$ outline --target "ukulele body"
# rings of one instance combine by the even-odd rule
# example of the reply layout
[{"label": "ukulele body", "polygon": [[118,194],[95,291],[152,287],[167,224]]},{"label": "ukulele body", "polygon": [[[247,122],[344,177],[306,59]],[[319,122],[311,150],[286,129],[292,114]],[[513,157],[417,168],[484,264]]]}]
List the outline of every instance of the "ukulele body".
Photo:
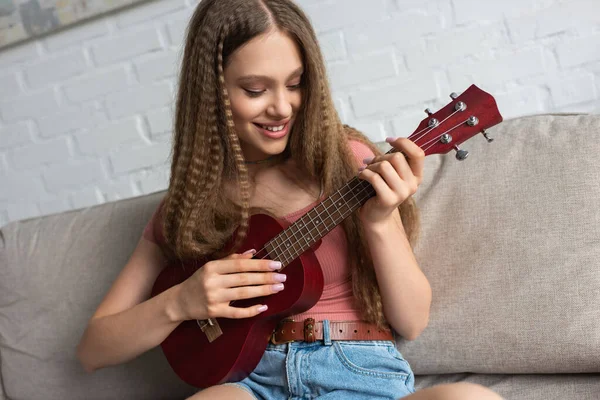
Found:
[{"label": "ukulele body", "polygon": [[[185,382],[196,387],[205,388],[221,383],[242,380],[251,373],[259,362],[278,323],[286,317],[304,312],[313,307],[321,296],[323,289],[323,273],[313,250],[309,249],[284,268],[287,278],[284,290],[271,295],[251,299],[235,301],[234,307],[246,307],[262,303],[268,306],[266,311],[252,318],[235,319],[215,318],[223,333],[211,343],[196,320],[183,321],[160,345],[169,363],[177,375]],[[248,234],[239,252],[251,249],[262,250],[264,245],[284,229],[278,221],[271,217],[263,214],[257,214],[250,217]],[[211,259],[207,259],[193,264],[169,265],[159,275],[152,290],[152,297],[186,280]]]}]

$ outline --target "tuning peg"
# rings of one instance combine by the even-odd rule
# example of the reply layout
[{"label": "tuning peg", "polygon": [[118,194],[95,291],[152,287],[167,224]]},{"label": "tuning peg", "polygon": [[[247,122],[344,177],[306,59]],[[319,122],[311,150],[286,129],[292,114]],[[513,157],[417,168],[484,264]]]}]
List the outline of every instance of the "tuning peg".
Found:
[{"label": "tuning peg", "polygon": [[433,113],[430,108],[426,108],[424,111],[425,111],[430,117]]},{"label": "tuning peg", "polygon": [[462,161],[466,159],[468,157],[469,153],[469,152],[465,150],[462,150],[457,146],[455,144],[454,148],[456,151],[456,156],[457,160]]},{"label": "tuning peg", "polygon": [[450,95],[451,99],[454,100],[458,97],[458,94],[454,92],[453,91]]},{"label": "tuning peg", "polygon": [[481,132],[489,144],[490,143],[494,141],[494,139],[489,137],[488,137],[487,133],[484,128]]}]

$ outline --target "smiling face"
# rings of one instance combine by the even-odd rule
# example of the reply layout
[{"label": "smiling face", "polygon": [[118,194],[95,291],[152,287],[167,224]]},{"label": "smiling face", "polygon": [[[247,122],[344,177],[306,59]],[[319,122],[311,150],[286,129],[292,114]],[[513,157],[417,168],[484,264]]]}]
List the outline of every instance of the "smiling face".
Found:
[{"label": "smiling face", "polygon": [[229,95],[234,123],[246,161],[258,161],[283,152],[287,145],[292,127],[302,102],[302,90],[301,86],[303,67],[300,51],[296,43],[288,35],[276,30],[258,36],[253,39],[232,53],[224,70],[225,84]]}]

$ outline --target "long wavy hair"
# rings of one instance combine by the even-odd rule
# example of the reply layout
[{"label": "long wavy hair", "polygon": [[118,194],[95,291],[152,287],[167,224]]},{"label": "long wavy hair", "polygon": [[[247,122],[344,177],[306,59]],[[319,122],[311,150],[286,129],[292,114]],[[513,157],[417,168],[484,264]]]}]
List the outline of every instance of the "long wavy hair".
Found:
[{"label": "long wavy hair", "polygon": [[[341,123],[332,101],[324,63],[314,30],[304,12],[290,0],[202,0],[191,19],[188,27],[178,87],[172,154],[171,176],[162,211],[162,226],[168,252],[178,259],[188,259],[218,254],[236,230],[237,244],[229,253],[235,252],[247,233],[250,205],[251,184],[234,124],[223,72],[232,53],[254,37],[276,29],[290,36],[299,46],[305,71],[302,80],[302,104],[291,132],[287,152],[306,177],[321,184],[324,194],[329,195],[356,175],[357,163],[348,145],[348,140],[357,140],[368,145],[377,155],[381,153],[361,132]],[[364,320],[386,326],[381,299],[371,258],[357,213],[342,222],[347,238],[354,295],[361,309]],[[411,197],[400,206],[402,221],[411,244],[416,240],[418,225],[418,211]],[[226,183],[236,185],[238,194],[235,201],[227,196]]]}]

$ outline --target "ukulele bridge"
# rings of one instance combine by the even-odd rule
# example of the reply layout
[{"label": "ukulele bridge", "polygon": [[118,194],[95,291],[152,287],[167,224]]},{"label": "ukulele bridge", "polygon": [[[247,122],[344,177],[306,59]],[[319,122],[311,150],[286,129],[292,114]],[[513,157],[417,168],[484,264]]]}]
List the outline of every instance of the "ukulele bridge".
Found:
[{"label": "ukulele bridge", "polygon": [[210,344],[211,343],[223,334],[222,330],[221,330],[220,326],[216,320],[209,319],[207,320],[195,320],[202,331],[206,336]]}]

